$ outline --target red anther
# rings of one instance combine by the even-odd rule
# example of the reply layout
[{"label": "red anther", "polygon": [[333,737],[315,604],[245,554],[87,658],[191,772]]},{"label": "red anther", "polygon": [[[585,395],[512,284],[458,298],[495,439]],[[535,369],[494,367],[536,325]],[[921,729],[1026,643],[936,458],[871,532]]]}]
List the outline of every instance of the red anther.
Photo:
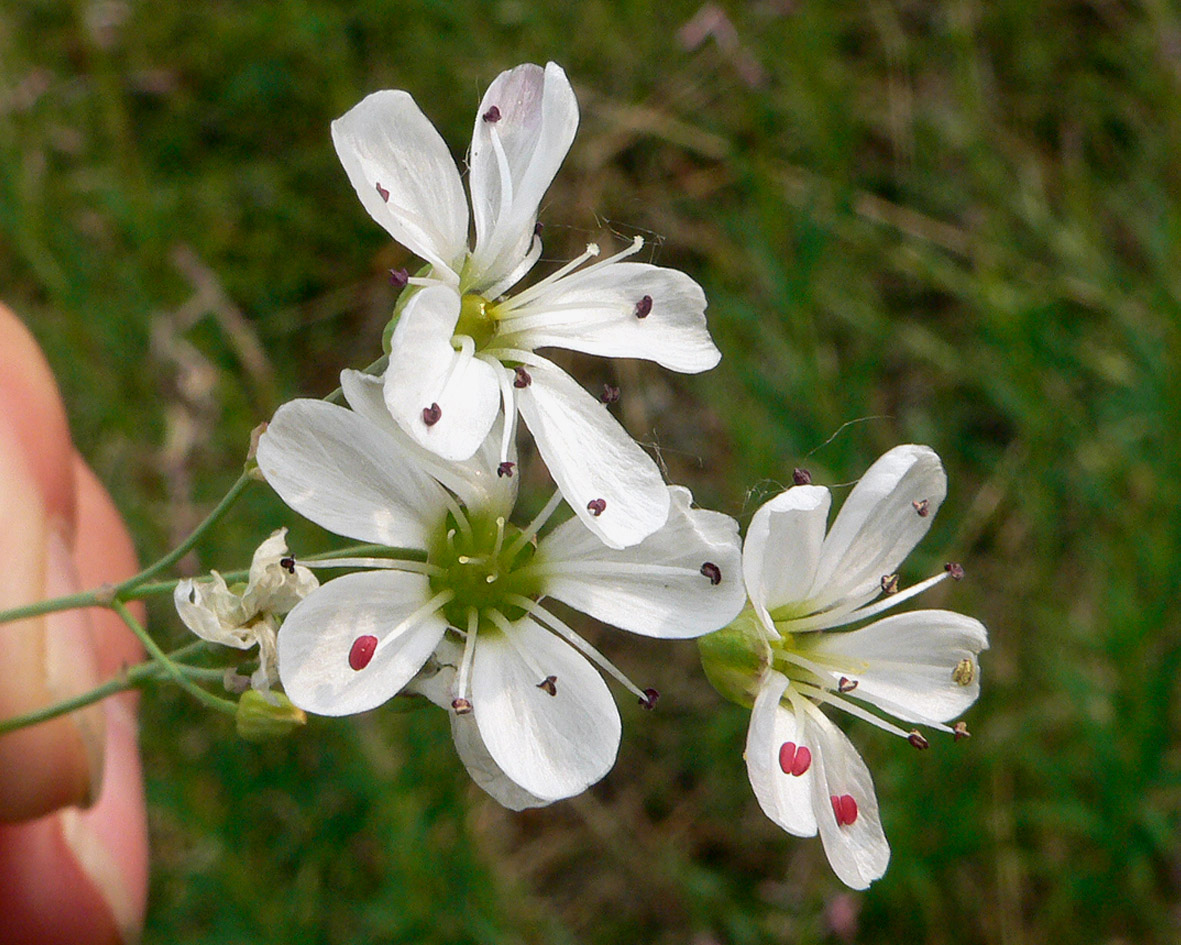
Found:
[{"label": "red anther", "polygon": [[428,407],[424,408],[422,412],[422,418],[425,425],[429,427],[434,425],[441,419],[441,409],[437,403],[433,403]]},{"label": "red anther", "polygon": [[945,563],[945,570],[953,580],[957,581],[962,580],[965,574],[963,567],[958,563],[954,562]]},{"label": "red anther", "polygon": [[779,763],[782,771],[786,774],[797,777],[801,776],[810,768],[812,757],[810,750],[805,746],[797,746],[792,742],[785,742],[779,749]]},{"label": "red anther", "polygon": [[711,585],[717,586],[722,581],[722,574],[720,568],[712,562],[707,562],[703,563],[700,569],[700,573],[705,576],[710,580]]},{"label": "red anther", "polygon": [[841,796],[831,795],[830,799],[838,826],[850,826],[856,821],[859,813],[857,804],[852,795],[846,794]]},{"label": "red anther", "polygon": [[588,502],[587,507],[592,516],[599,517],[606,508],[606,500],[602,498],[597,498]]},{"label": "red anther", "polygon": [[929,748],[929,742],[918,730],[912,730],[909,734],[907,739],[910,744],[917,749],[921,750],[925,750]]},{"label": "red anther", "polygon": [[287,570],[291,574],[295,574],[295,559],[291,555],[280,559],[279,563],[281,567]]},{"label": "red anther", "polygon": [[809,470],[802,468],[795,468],[793,471],[793,484],[797,486],[804,485],[808,485],[812,483],[812,477]]},{"label": "red anther", "polygon": [[502,116],[498,106],[492,105],[482,116],[482,118],[485,122],[494,123],[500,120]]},{"label": "red anther", "polygon": [[370,662],[375,652],[378,642],[377,638],[372,635],[363,635],[354,640],[349,652],[348,661],[351,669],[359,671],[365,668]]},{"label": "red anther", "polygon": [[498,477],[512,477],[515,464],[512,462],[506,461],[498,464],[497,473]]},{"label": "red anther", "polygon": [[644,319],[651,313],[653,302],[651,295],[645,295],[636,303],[635,310],[635,316],[639,319]]},{"label": "red anther", "polygon": [[403,288],[408,284],[409,278],[409,274],[406,268],[389,269],[389,279],[390,285],[396,288]]},{"label": "red anther", "polygon": [[604,384],[603,392],[600,396],[600,400],[605,404],[611,404],[617,402],[620,396],[620,387]]},{"label": "red anther", "polygon": [[537,684],[537,688],[541,689],[551,696],[556,696],[556,683],[557,677],[554,675],[549,675],[541,682]]},{"label": "red anther", "polygon": [[376,190],[385,203],[389,201],[389,191],[386,189],[378,182],[376,185]]},{"label": "red anther", "polygon": [[457,715],[464,715],[472,712],[472,704],[467,698],[457,698],[452,701],[451,706]]},{"label": "red anther", "polygon": [[847,677],[843,676],[838,680],[838,692],[845,694],[851,692],[856,689],[859,684],[859,680],[852,680]]},{"label": "red anther", "polygon": [[929,514],[929,499],[924,499],[920,501],[913,501],[912,505],[919,517],[927,517]]},{"label": "red anther", "polygon": [[512,385],[518,389],[523,389],[527,387],[531,384],[532,380],[531,376],[523,366],[518,365],[515,369],[515,379]]},{"label": "red anther", "polygon": [[639,700],[639,704],[646,710],[650,710],[654,709],[661,694],[654,688],[645,688],[643,697]]},{"label": "red anther", "polygon": [[795,743],[790,741],[782,744],[779,750],[779,764],[782,771],[786,774],[790,774],[794,763],[797,747]]}]

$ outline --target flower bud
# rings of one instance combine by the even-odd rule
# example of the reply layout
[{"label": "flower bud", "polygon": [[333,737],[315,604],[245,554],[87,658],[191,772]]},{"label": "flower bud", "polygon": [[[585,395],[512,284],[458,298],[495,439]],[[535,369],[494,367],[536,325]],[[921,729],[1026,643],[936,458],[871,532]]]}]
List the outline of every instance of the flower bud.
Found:
[{"label": "flower bud", "polygon": [[247,741],[260,742],[289,735],[299,727],[306,724],[306,715],[303,710],[298,708],[282,693],[275,691],[265,693],[250,689],[243,693],[238,703],[236,722],[238,734]]},{"label": "flower bud", "polygon": [[710,682],[721,695],[731,701],[748,708],[752,706],[764,673],[770,665],[772,656],[771,649],[759,619],[749,605],[728,626],[698,639],[698,649],[704,671]]}]

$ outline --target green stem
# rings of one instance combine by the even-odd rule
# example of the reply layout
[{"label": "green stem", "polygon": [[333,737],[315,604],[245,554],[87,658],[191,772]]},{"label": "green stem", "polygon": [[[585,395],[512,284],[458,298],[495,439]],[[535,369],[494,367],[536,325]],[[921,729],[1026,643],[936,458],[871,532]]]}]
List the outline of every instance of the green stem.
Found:
[{"label": "green stem", "polygon": [[215,696],[188,679],[178,665],[171,660],[138,622],[122,601],[116,599],[110,605],[124,622],[140,640],[150,655],[161,664],[167,673],[179,686],[208,707],[232,715],[236,714],[237,706],[235,702]]}]

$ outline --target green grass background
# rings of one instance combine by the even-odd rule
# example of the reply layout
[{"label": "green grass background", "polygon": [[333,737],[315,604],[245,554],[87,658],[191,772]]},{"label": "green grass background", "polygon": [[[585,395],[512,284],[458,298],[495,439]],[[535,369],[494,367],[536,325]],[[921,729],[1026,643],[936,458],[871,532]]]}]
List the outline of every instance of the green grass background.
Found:
[{"label": "green grass background", "polygon": [[[383,272],[411,261],[362,211],[331,148],[327,123],[375,88],[409,89],[461,158],[483,86],[518,61],[560,61],[580,95],[581,131],[544,207],[547,259],[569,258],[587,241],[653,237],[646,258],[687,270],[704,285],[723,364],[705,377],[680,377],[646,364],[567,360],[587,384],[621,383],[621,418],[703,502],[745,520],[801,464],[840,494],[876,455],[899,441],[932,444],[949,468],[950,499],[904,576],[921,578],[951,559],[964,561],[969,580],[932,592],[925,603],[977,614],[992,632],[970,742],[936,739],[925,754],[860,723],[847,726],[874,772],[894,860],[868,893],[848,894],[828,871],[819,843],[784,836],[757,810],[740,757],[748,713],[717,698],[698,672],[693,645],[659,645],[588,630],[631,675],[665,693],[658,713],[644,714],[621,697],[625,738],[616,769],[587,795],[539,812],[507,814],[473,787],[452,751],[441,711],[378,711],[354,720],[313,720],[299,737],[257,747],[171,689],[153,690],[142,706],[154,862],[146,943],[955,943],[1170,943],[1181,937],[1178,722],[1181,370],[1181,12],[1162,0],[759,1],[718,5],[730,27],[690,49],[679,30],[703,8],[699,0],[531,4],[517,0],[169,2],[0,0],[0,293],[30,324],[58,372],[79,447],[111,490],[149,561],[181,538],[236,478],[250,429],[290,396],[326,394],[341,368],[371,362],[394,298]],[[266,532],[287,523],[296,549],[324,547],[324,536],[286,513],[260,486],[186,567],[239,567]],[[151,621],[161,640],[183,639],[165,603]],[[534,506],[545,496],[545,473],[534,464],[525,481]]]}]

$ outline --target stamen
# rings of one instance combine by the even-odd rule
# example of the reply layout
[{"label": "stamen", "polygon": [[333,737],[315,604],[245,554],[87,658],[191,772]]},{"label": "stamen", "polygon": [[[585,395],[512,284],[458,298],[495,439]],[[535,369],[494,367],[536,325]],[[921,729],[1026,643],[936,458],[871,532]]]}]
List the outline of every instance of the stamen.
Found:
[{"label": "stamen", "polygon": [[497,473],[498,477],[512,477],[515,463],[509,461],[505,461],[498,464]]},{"label": "stamen", "polygon": [[831,794],[830,799],[838,826],[850,826],[858,819],[858,806],[855,799],[849,794],[839,796]]},{"label": "stamen", "polygon": [[779,749],[779,763],[782,771],[786,774],[796,777],[802,776],[811,766],[812,756],[810,749],[805,746],[797,746],[792,742],[785,742]]},{"label": "stamen", "polygon": [[348,662],[351,669],[358,671],[365,668],[370,662],[376,650],[378,643],[377,637],[372,635],[362,635],[354,640],[348,655]]},{"label": "stamen", "polygon": [[497,532],[493,548],[489,556],[491,560],[496,560],[502,549],[505,531],[506,522],[504,516],[498,516],[496,520]]},{"label": "stamen", "polygon": [[515,379],[513,383],[514,388],[521,389],[527,388],[532,382],[531,376],[524,366],[519,365],[515,367]]},{"label": "stamen", "polygon": [[963,567],[958,563],[954,562],[945,563],[945,571],[949,574],[952,579],[957,581],[962,580],[965,574]]},{"label": "stamen", "polygon": [[549,675],[541,682],[537,684],[537,688],[541,689],[546,692],[551,696],[556,696],[557,692],[556,687],[557,676],[553,675]]},{"label": "stamen", "polygon": [[459,714],[465,714],[473,710],[468,695],[468,688],[476,641],[478,633],[479,614],[476,608],[470,607],[468,611],[468,627],[456,683],[456,697],[452,704],[452,708]]},{"label": "stamen", "polygon": [[279,565],[291,574],[295,574],[295,558],[291,556],[280,558]]},{"label": "stamen", "polygon": [[376,184],[376,191],[381,197],[383,201],[388,203],[389,199],[389,191],[382,186],[378,181]]},{"label": "stamen", "polygon": [[561,502],[562,498],[560,492],[555,492],[546,505],[506,550],[503,560],[510,563],[520,551],[545,524]]},{"label": "stamen", "polygon": [[654,706],[659,694],[654,690],[641,690],[594,647],[586,641],[559,619],[538,603],[520,595],[514,595],[508,598],[509,602],[526,610],[543,626],[576,648],[640,699],[641,704],[650,703]]},{"label": "stamen", "polygon": [[793,471],[793,484],[797,486],[804,485],[810,485],[812,482],[812,477],[810,471],[804,468],[795,468]]},{"label": "stamen", "polygon": [[653,302],[652,296],[646,294],[636,303],[635,310],[635,317],[641,320],[646,318],[651,313]]},{"label": "stamen", "polygon": [[881,589],[884,594],[891,595],[897,593],[899,586],[899,573],[894,573],[881,576]]},{"label": "stamen", "polygon": [[836,695],[822,688],[806,683],[798,681],[793,681],[792,686],[802,695],[833,706],[867,722],[889,733],[902,738],[908,738],[908,733],[897,726],[883,719],[854,702]]},{"label": "stamen", "polygon": [[838,683],[838,692],[842,694],[846,694],[856,689],[859,684],[859,680],[852,680],[842,675]]},{"label": "stamen", "polygon": [[712,562],[707,562],[703,563],[700,569],[700,573],[705,576],[710,580],[711,585],[716,586],[721,583],[722,577],[720,568]]},{"label": "stamen", "polygon": [[432,403],[430,406],[423,409],[422,414],[423,423],[429,427],[435,425],[440,419],[442,415],[441,409],[437,403]]},{"label": "stamen", "polygon": [[594,243],[588,243],[585,252],[569,262],[550,275],[526,289],[514,295],[500,304],[501,318],[506,317],[508,313],[521,307],[537,296],[539,292],[580,266],[589,259],[596,257],[601,253],[598,245]]},{"label": "stamen", "polygon": [[436,576],[440,576],[445,572],[439,566],[424,562],[393,558],[352,557],[315,560],[308,559],[301,565],[313,569],[361,568],[372,569],[388,569]]},{"label": "stamen", "polygon": [[785,625],[789,631],[794,633],[815,630],[825,630],[837,628],[862,621],[894,607],[950,577],[949,573],[945,571],[904,590],[882,598],[872,604],[836,615],[828,612],[824,612],[796,620],[786,621]]},{"label": "stamen", "polygon": [[[498,476],[511,475],[513,463],[508,462],[508,457],[515,438],[515,429],[518,415],[515,394],[512,386],[510,386],[508,374],[499,360],[491,357],[485,352],[476,356],[492,367],[500,388],[504,415],[504,423],[502,429],[501,445],[499,454],[500,464],[498,468]],[[502,473],[506,463],[508,468]]]},{"label": "stamen", "polygon": [[953,736],[955,741],[959,741],[971,737],[965,722],[959,721],[953,725]]},{"label": "stamen", "polygon": [[912,501],[912,505],[919,517],[927,517],[929,514],[929,506],[930,504],[928,499],[924,499],[920,500]]},{"label": "stamen", "polygon": [[389,269],[389,282],[391,286],[399,289],[403,288],[409,283],[410,279],[409,272],[405,267],[398,269]]},{"label": "stamen", "polygon": [[482,116],[483,121],[490,123],[498,122],[502,116],[500,110],[497,105],[492,105]]},{"label": "stamen", "polygon": [[[458,526],[461,533],[468,542],[472,541],[473,535],[470,523],[462,508],[453,496],[449,492],[443,491],[442,497]],[[454,551],[454,532],[449,530],[447,538],[450,549]]]},{"label": "stamen", "polygon": [[639,701],[640,706],[646,710],[650,711],[654,709],[660,697],[660,693],[654,688],[649,687],[645,689]]},{"label": "stamen", "polygon": [[952,680],[958,685],[962,687],[968,686],[975,680],[975,665],[971,658],[966,657],[958,661],[952,672]]},{"label": "stamen", "polygon": [[618,401],[620,396],[620,387],[604,384],[603,392],[600,396],[601,402],[605,404],[612,404]]},{"label": "stamen", "polygon": [[593,517],[599,517],[606,508],[606,500],[602,498],[597,498],[587,502],[587,509]]},{"label": "stamen", "polygon": [[919,750],[925,750],[930,747],[929,742],[918,730],[912,730],[908,736],[908,742],[914,747]]}]

